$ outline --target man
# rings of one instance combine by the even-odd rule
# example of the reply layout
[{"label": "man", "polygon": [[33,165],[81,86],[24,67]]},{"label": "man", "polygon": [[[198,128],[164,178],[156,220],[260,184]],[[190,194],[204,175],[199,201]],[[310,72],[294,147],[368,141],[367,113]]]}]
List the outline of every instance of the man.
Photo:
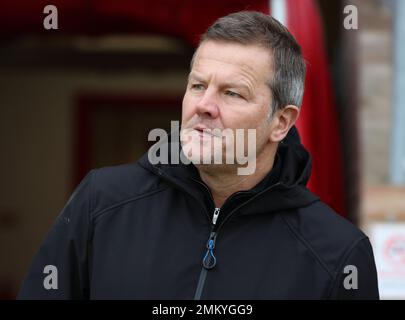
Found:
[{"label": "man", "polygon": [[[257,12],[239,12],[222,18],[215,22],[203,36],[193,59],[182,110],[182,153],[192,164],[155,163],[150,152],[134,164],[92,170],[80,184],[58,218],[35,259],[21,289],[19,298],[84,299],[314,299],[378,299],[377,277],[372,250],[367,236],[333,211],[305,187],[311,172],[311,157],[301,144],[295,126],[304,90],[305,66],[299,46],[288,30],[273,18]],[[255,160],[254,170],[248,174],[238,174],[243,161],[223,162],[208,161],[237,154],[233,147],[255,148],[254,158],[248,149],[248,161]],[[247,135],[241,140],[224,139],[240,130],[245,133],[254,128],[255,140],[252,144]],[[178,143],[174,137],[159,146]]]}]

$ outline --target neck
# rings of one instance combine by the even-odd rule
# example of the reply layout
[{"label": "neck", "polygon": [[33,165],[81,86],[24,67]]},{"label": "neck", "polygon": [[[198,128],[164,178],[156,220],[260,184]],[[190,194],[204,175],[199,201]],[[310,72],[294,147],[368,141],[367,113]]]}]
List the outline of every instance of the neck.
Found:
[{"label": "neck", "polygon": [[224,165],[220,166],[210,165],[205,166],[201,165],[196,166],[199,172],[201,178],[207,185],[210,188],[213,198],[216,207],[220,208],[225,202],[227,198],[236,192],[250,189],[257,185],[270,171],[273,167],[276,152],[276,148],[270,148],[267,150],[262,152],[256,159],[256,169],[252,175],[237,175],[237,168],[233,165]]}]

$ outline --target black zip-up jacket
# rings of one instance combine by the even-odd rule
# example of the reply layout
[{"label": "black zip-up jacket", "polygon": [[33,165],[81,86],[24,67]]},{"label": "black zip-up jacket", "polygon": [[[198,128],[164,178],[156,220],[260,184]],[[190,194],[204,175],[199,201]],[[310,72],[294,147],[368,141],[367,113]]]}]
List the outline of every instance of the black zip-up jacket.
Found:
[{"label": "black zip-up jacket", "polygon": [[[327,206],[305,187],[311,172],[311,157],[301,144],[295,127],[279,146],[274,167],[265,179],[252,190],[234,193],[220,209],[215,208],[209,189],[201,180],[194,165],[151,165],[146,154],[136,163],[92,170],[79,185],[56,220],[34,260],[19,293],[20,299],[378,299],[377,275],[371,245],[366,235]],[[53,287],[43,285],[53,273]],[[55,266],[57,273],[44,269],[48,265]]]}]

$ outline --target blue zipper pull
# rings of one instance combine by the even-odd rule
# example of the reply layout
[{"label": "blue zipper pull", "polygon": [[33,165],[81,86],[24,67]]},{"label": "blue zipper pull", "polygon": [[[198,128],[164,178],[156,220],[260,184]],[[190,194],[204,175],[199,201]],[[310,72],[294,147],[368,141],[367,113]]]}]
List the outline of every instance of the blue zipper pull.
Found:
[{"label": "blue zipper pull", "polygon": [[213,253],[213,251],[215,247],[215,243],[216,233],[214,232],[212,232],[209,239],[207,243],[207,251],[203,259],[203,267],[208,270],[214,268],[216,264],[216,258]]},{"label": "blue zipper pull", "polygon": [[[208,240],[207,245],[207,251],[203,259],[203,267],[209,270],[210,269],[214,268],[216,264],[216,258],[213,253],[215,246],[216,232],[212,231]],[[215,208],[213,215],[212,222],[212,227],[213,229],[216,223],[220,212],[220,208]]]}]

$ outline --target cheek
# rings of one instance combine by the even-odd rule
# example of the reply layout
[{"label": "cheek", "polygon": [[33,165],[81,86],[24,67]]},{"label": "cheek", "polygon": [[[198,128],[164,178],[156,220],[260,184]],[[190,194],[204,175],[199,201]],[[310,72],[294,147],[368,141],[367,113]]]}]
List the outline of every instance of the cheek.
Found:
[{"label": "cheek", "polygon": [[243,114],[239,114],[237,118],[235,118],[232,125],[234,129],[241,128],[239,129],[244,129],[245,139],[246,140],[248,136],[248,132],[247,129],[254,129],[257,131],[255,132],[256,142],[261,145],[268,140],[269,130],[269,126],[270,124],[267,119],[268,115],[267,110],[260,108],[251,108],[249,112],[244,112]]},{"label": "cheek", "polygon": [[267,104],[263,104],[256,109],[256,113],[253,115],[252,120],[254,126],[259,130],[267,129],[270,122],[268,120],[270,109]]},{"label": "cheek", "polygon": [[225,127],[236,129],[256,129],[263,121],[263,116],[257,109],[251,108],[245,108],[247,109],[240,112],[228,112],[224,111],[222,114],[222,118]]},{"label": "cheek", "polygon": [[192,118],[195,112],[194,104],[191,98],[186,94],[185,93],[182,104],[182,121],[183,123],[186,122]]}]

